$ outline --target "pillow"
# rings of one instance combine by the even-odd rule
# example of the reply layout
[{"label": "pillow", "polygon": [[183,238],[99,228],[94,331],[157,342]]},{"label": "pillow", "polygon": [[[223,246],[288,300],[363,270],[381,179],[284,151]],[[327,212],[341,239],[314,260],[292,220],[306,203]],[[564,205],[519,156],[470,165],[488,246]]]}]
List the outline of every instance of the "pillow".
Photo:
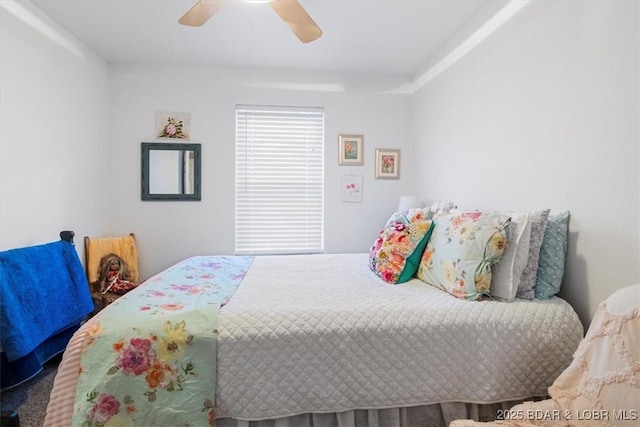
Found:
[{"label": "pillow", "polygon": [[429,208],[432,214],[432,218],[435,219],[446,214],[450,213],[452,210],[457,209],[457,205],[450,201],[443,200],[436,202],[431,206]]},{"label": "pillow", "polygon": [[371,270],[386,282],[394,284],[406,282],[414,276],[417,270],[422,254],[432,232],[434,223],[430,220],[419,219],[411,221],[400,213],[394,222],[394,216],[388,221],[371,248],[370,252],[369,263]]},{"label": "pillow", "polygon": [[564,270],[568,244],[568,234],[569,212],[565,211],[557,214],[549,215],[540,252],[536,281],[534,289],[536,299],[547,299],[556,294],[560,291]]},{"label": "pillow", "polygon": [[391,222],[395,222],[399,221],[404,222],[412,222],[418,220],[422,220],[433,219],[448,213],[457,207],[457,205],[449,201],[437,201],[431,207],[413,208],[396,212],[390,217],[386,224],[387,226]]},{"label": "pillow", "polygon": [[493,268],[490,291],[490,295],[498,300],[511,301],[515,298],[522,273],[527,263],[529,256],[529,249],[531,230],[531,224],[528,219],[528,213],[520,213],[511,215],[512,220],[507,228],[506,232],[508,243],[507,247],[501,259]]},{"label": "pillow", "polygon": [[433,213],[429,207],[423,208],[414,208],[402,211],[398,211],[391,215],[391,217],[386,221],[385,227],[398,222],[408,224],[412,222],[419,221],[429,220],[433,218]]},{"label": "pillow", "polygon": [[549,209],[542,211],[529,212],[529,219],[531,223],[531,231],[528,260],[522,274],[516,295],[517,298],[528,299],[534,299],[535,295],[534,289],[536,282],[536,278],[540,251],[549,214]]},{"label": "pillow", "polygon": [[460,212],[446,214],[438,219],[434,230],[422,257],[418,270],[418,278],[429,284],[444,290],[461,299],[476,300],[481,296],[489,293],[491,280],[491,266],[499,261],[506,247],[506,230],[511,218],[507,215],[490,212]]}]

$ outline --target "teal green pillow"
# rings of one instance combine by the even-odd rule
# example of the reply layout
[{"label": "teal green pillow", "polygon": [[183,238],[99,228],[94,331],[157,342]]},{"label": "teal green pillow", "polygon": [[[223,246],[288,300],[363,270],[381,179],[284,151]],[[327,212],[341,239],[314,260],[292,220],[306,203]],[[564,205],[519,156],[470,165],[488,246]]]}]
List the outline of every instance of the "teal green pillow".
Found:
[{"label": "teal green pillow", "polygon": [[547,299],[556,294],[560,291],[562,281],[564,273],[565,263],[568,245],[568,235],[569,211],[549,215],[540,251],[536,282],[534,289],[536,299]]},{"label": "teal green pillow", "polygon": [[428,221],[428,229],[413,252],[406,259],[404,268],[398,280],[398,283],[402,283],[407,281],[414,277],[418,269],[423,253],[432,233],[435,223],[432,221]]}]

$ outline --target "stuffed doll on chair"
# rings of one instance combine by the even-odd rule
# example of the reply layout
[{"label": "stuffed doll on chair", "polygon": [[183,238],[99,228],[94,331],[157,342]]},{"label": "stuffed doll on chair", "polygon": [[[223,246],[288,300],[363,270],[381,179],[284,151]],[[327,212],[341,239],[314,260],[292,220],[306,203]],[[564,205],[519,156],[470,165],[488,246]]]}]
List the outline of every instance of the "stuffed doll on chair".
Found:
[{"label": "stuffed doll on chair", "polygon": [[121,295],[126,293],[137,286],[135,283],[131,281],[132,275],[126,262],[116,254],[111,253],[102,257],[99,264],[98,276],[99,278],[99,291],[104,294],[104,293],[109,292]]}]

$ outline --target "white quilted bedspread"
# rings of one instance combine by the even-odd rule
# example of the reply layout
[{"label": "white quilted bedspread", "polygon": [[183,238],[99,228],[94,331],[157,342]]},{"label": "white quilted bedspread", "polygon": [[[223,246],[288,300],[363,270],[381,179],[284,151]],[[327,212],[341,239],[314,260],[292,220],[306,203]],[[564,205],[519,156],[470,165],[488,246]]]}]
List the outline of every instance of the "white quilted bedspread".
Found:
[{"label": "white quilted bedspread", "polygon": [[220,314],[218,354],[217,416],[249,420],[281,417],[310,412],[336,412],[353,409],[397,407],[454,401],[488,403],[545,395],[554,380],[569,364],[583,334],[582,326],[572,308],[563,299],[506,302],[486,301],[462,301],[416,279],[400,285],[387,285],[368,270],[368,254],[257,257],[236,293]]}]

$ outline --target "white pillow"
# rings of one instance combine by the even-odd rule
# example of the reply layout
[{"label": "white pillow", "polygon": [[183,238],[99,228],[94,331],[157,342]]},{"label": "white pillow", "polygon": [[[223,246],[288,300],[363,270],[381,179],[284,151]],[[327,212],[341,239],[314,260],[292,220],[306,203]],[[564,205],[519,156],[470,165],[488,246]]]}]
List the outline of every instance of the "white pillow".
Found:
[{"label": "white pillow", "polygon": [[492,279],[490,289],[490,295],[498,300],[511,301],[515,299],[521,276],[529,257],[529,250],[531,230],[531,226],[528,213],[509,213],[512,219],[507,231],[508,246],[501,259],[493,268]]}]

